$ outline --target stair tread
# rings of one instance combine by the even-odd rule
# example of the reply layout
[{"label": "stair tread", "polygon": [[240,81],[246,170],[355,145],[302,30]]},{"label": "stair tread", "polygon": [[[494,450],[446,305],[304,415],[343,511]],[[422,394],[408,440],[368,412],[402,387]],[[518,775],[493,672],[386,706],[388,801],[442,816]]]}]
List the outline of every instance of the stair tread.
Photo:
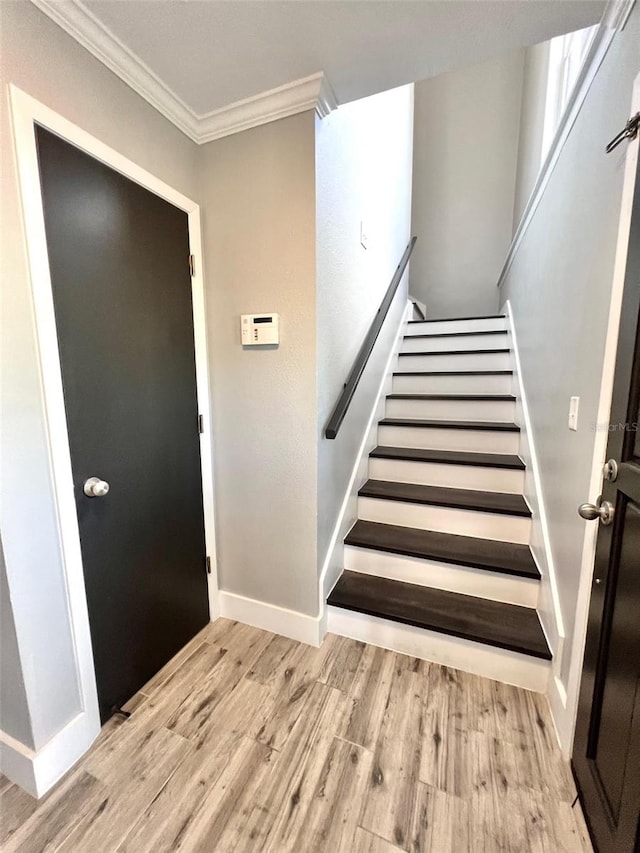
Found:
[{"label": "stair tread", "polygon": [[409,357],[431,357],[440,356],[463,355],[505,354],[511,351],[507,348],[501,348],[497,349],[456,350],[436,351],[426,351],[400,352],[398,356],[402,358]]},{"label": "stair tread", "polygon": [[449,332],[441,332],[427,333],[416,335],[405,335],[403,338],[409,340],[427,338],[458,337],[462,337],[476,335],[506,335],[508,334],[507,330],[469,330],[471,331]]},{"label": "stair tread", "polygon": [[525,470],[525,463],[518,455],[449,450],[378,446],[370,453],[369,457],[419,462],[428,462],[469,466],[508,469]]},{"label": "stair tread", "polygon": [[394,418],[384,418],[379,421],[379,425],[386,426],[392,426],[426,428],[442,428],[518,432],[520,431],[520,427],[513,423],[493,421],[456,421],[440,420],[418,419]]},{"label": "stair tread", "polygon": [[514,395],[504,394],[454,394],[423,394],[401,393],[393,393],[388,395],[386,399],[423,400],[457,400],[480,401],[500,401],[515,402],[516,398]]},{"label": "stair tread", "polygon": [[467,376],[510,375],[514,374],[512,370],[480,370],[472,371],[469,370],[465,371],[398,371],[394,372],[393,376]]},{"label": "stair tread", "polygon": [[523,496],[517,494],[465,489],[383,480],[369,479],[357,493],[362,497],[437,506],[531,518],[531,512]]},{"label": "stair tread", "polygon": [[365,548],[451,564],[461,565],[494,572],[539,580],[540,574],[530,549],[528,545],[505,542],[368,521],[358,520],[345,539],[345,545]]},{"label": "stair tread", "polygon": [[514,605],[353,572],[345,571],[328,598],[327,604],[451,635],[547,660],[552,658],[535,609]]},{"label": "stair tread", "polygon": [[461,322],[471,320],[500,319],[504,319],[506,315],[482,315],[484,316],[444,318],[427,320],[410,320],[409,323],[427,323],[450,322]]}]

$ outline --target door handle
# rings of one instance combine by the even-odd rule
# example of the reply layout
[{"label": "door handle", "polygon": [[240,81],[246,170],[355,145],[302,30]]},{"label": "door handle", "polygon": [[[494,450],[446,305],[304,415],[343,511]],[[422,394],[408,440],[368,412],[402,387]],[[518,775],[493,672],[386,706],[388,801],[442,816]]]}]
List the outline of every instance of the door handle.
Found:
[{"label": "door handle", "polygon": [[109,491],[109,484],[105,481],[97,477],[91,477],[84,482],[83,489],[85,495],[89,497],[104,497]]},{"label": "door handle", "polygon": [[581,517],[586,520],[594,520],[598,519],[605,527],[612,523],[615,513],[614,505],[610,502],[602,499],[602,496],[599,496],[595,504],[589,503],[583,503],[578,508],[578,512]]}]

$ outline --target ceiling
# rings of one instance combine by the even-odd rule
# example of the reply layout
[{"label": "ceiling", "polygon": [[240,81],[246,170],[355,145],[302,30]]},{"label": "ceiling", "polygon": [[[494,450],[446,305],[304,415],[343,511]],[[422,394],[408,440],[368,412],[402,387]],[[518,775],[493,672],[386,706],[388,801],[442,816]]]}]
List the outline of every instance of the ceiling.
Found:
[{"label": "ceiling", "polygon": [[340,104],[545,40],[553,36],[598,23],[606,5],[598,0],[348,0],[85,0],[33,0],[40,7],[107,64],[137,89],[146,82],[164,101],[173,100],[173,110],[188,123],[198,121],[237,102],[322,71]]}]

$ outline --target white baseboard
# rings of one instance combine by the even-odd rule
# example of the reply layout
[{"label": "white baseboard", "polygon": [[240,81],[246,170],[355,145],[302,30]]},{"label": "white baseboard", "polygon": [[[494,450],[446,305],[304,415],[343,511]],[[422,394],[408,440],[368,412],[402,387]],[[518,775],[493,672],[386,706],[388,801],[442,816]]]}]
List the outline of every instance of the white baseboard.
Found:
[{"label": "white baseboard", "polygon": [[557,665],[561,660],[564,637],[564,627],[557,586],[557,575],[553,558],[549,528],[542,490],[540,469],[537,456],[525,386],[523,380],[516,329],[510,302],[507,300],[502,309],[506,316],[513,361],[513,391],[517,398],[516,409],[516,422],[521,428],[519,454],[526,464],[525,476],[524,495],[532,511],[530,547],[542,574],[538,610],[542,626]]},{"label": "white baseboard", "polygon": [[328,630],[332,633],[461,670],[473,674],[541,693],[546,692],[551,666],[548,661],[444,634],[336,607],[328,607]]},{"label": "white baseboard", "polygon": [[296,640],[314,646],[320,646],[322,639],[320,628],[322,620],[321,614],[315,617],[299,612],[223,590],[219,590],[220,616],[240,622]]},{"label": "white baseboard", "polygon": [[573,742],[574,719],[568,706],[568,696],[566,688],[557,674],[552,674],[549,680],[547,696],[549,703],[551,715],[558,741],[564,758],[570,761]]},{"label": "white baseboard", "polygon": [[354,464],[350,478],[320,573],[319,586],[320,617],[322,636],[326,633],[326,599],[337,581],[344,566],[342,556],[344,538],[357,519],[357,492],[368,475],[368,455],[378,443],[378,421],[383,417],[387,394],[391,393],[392,376],[403,334],[412,309],[412,304],[408,303],[403,314],[386,363],[383,371],[381,380]]},{"label": "white baseboard", "polygon": [[0,769],[13,782],[21,787],[34,797],[40,798],[84,755],[99,734],[100,727],[93,715],[83,712],[77,716],[39,750],[32,750],[0,730]]}]

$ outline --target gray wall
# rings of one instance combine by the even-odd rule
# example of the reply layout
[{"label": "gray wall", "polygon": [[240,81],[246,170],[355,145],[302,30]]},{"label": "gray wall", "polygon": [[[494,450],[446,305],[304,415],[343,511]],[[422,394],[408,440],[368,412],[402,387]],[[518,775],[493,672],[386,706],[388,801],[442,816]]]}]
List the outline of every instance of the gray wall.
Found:
[{"label": "gray wall", "polygon": [[549,41],[530,47],[525,50],[517,166],[513,222],[513,230],[517,228],[540,170],[549,61]]},{"label": "gray wall", "polygon": [[[603,147],[629,117],[633,82],[640,69],[640,9],[637,5],[623,32],[618,35],[591,88],[518,251],[500,296],[511,301],[520,351],[523,383],[527,394],[555,565],[558,573],[559,593],[567,638],[560,676],[566,685],[572,643],[580,639],[573,636],[585,524],[576,513],[577,504],[595,498],[589,491],[597,414],[623,178],[624,147],[607,157]],[[574,433],[567,428],[570,396],[580,396],[579,429]]]},{"label": "gray wall", "polygon": [[[29,670],[23,674],[28,696],[37,696],[37,702],[30,705],[34,747],[38,748],[80,711],[80,697],[77,683],[50,468],[33,315],[8,110],[8,82],[12,82],[186,194],[198,199],[199,190],[196,172],[197,147],[29,2],[1,3],[1,59],[2,241],[3,277],[2,300],[2,445],[0,479],[2,489],[0,515],[7,573],[22,661],[29,660]],[[14,671],[15,689],[20,691],[19,674]]]},{"label": "gray wall", "polygon": [[33,749],[34,744],[33,735],[27,701],[12,609],[10,599],[3,550],[0,541],[0,730]]},{"label": "gray wall", "polygon": [[497,308],[496,283],[511,240],[524,54],[520,49],[479,65],[471,66],[416,83],[415,89],[414,154],[412,231],[419,236],[410,274],[410,293],[426,303],[429,319],[494,313]]},{"label": "gray wall", "polygon": [[[321,569],[380,382],[404,305],[401,300],[393,310],[336,440],[326,440],[323,431],[350,369],[410,237],[411,189],[413,127],[413,86],[406,86],[341,107],[327,118],[317,121],[316,152],[316,264],[317,276],[316,303],[318,408],[317,412],[318,470],[318,562]],[[364,220],[369,239],[367,250],[360,245],[360,222]]]},{"label": "gray wall", "polygon": [[[208,326],[214,415],[214,446],[219,580],[224,590],[317,616],[316,545],[317,486],[316,397],[314,112],[308,112],[207,144],[202,150],[201,188],[203,197]],[[265,311],[280,313],[281,341],[279,348],[241,348],[239,314]]]}]

